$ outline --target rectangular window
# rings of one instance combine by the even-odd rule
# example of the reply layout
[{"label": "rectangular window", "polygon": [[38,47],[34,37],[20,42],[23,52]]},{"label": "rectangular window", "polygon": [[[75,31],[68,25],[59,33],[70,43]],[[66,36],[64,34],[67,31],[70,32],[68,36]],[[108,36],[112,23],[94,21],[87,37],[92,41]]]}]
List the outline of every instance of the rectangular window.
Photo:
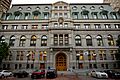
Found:
[{"label": "rectangular window", "polygon": [[90,29],[90,24],[84,24],[85,28],[86,29]]},{"label": "rectangular window", "polygon": [[104,60],[107,60],[106,55],[107,54],[103,54]]},{"label": "rectangular window", "polygon": [[29,13],[25,13],[25,19],[28,19],[30,14]]},{"label": "rectangular window", "polygon": [[59,10],[62,10],[62,6],[59,6]]},{"label": "rectangular window", "polygon": [[17,25],[12,25],[12,28],[10,28],[14,30],[17,29]]},{"label": "rectangular window", "polygon": [[101,28],[100,24],[94,24],[94,25],[96,29],[100,29]]},{"label": "rectangular window", "polygon": [[92,13],[93,19],[98,19],[97,13],[93,13],[93,15]]},{"label": "rectangular window", "polygon": [[59,17],[62,17],[64,15],[61,13],[59,13]]},{"label": "rectangular window", "polygon": [[58,8],[58,6],[55,6],[54,9],[57,10]]},{"label": "rectangular window", "polygon": [[73,19],[78,19],[78,13],[77,12],[73,12],[72,15],[73,15]]},{"label": "rectangular window", "polygon": [[101,60],[103,60],[103,58],[102,54],[99,54],[100,61]]},{"label": "rectangular window", "polygon": [[64,23],[64,27],[68,27],[68,23]]},{"label": "rectangular window", "polygon": [[110,24],[105,24],[105,28],[108,29],[112,28],[111,27]]},{"label": "rectangular window", "polygon": [[68,34],[65,34],[64,36],[65,40],[64,38],[65,42],[66,47],[69,43],[69,38]]},{"label": "rectangular window", "polygon": [[22,25],[21,29],[27,29],[27,26],[29,25]]},{"label": "rectangular window", "polygon": [[58,45],[58,35],[56,34],[54,34],[54,45]]},{"label": "rectangular window", "polygon": [[120,24],[116,24],[114,25],[116,29],[119,29],[120,28]]},{"label": "rectangular window", "polygon": [[54,27],[58,28],[56,27],[58,27],[58,23],[54,23]]},{"label": "rectangular window", "polygon": [[60,22],[59,27],[63,27],[63,24],[61,23]]},{"label": "rectangular window", "polygon": [[49,18],[48,13],[44,13],[44,19],[48,19]]},{"label": "rectangular window", "polygon": [[2,25],[2,29],[6,30],[8,27],[8,25]]},{"label": "rectangular window", "polygon": [[38,27],[38,25],[32,25],[32,29],[37,29]]},{"label": "rectangular window", "polygon": [[64,17],[67,18],[68,18],[68,14],[66,13],[64,13]]},{"label": "rectangular window", "polygon": [[74,24],[74,26],[77,30],[78,29],[80,28],[80,24]]},{"label": "rectangular window", "polygon": [[67,10],[67,6],[64,6],[64,9]]},{"label": "rectangular window", "polygon": [[54,18],[57,18],[58,17],[58,13],[55,13],[54,16]]},{"label": "rectangular window", "polygon": [[43,26],[42,24],[42,29],[47,29],[48,27],[47,23],[46,25],[45,23]]}]

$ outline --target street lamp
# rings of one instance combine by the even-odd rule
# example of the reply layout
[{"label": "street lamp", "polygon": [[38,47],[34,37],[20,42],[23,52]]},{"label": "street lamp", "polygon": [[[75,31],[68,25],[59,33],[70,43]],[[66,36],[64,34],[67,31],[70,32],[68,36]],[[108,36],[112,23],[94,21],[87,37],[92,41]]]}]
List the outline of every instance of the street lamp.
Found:
[{"label": "street lamp", "polygon": [[28,62],[30,54],[28,54],[30,53],[26,54],[27,60],[26,69],[28,69]]},{"label": "street lamp", "polygon": [[97,54],[95,53],[92,54],[95,60],[95,64],[96,64],[95,68],[97,68],[97,63],[96,58]]},{"label": "street lamp", "polygon": [[[78,52],[76,55],[76,62],[78,62],[77,64],[78,64],[78,68],[79,70],[79,60],[80,54]],[[77,65],[75,66],[77,67]]]}]

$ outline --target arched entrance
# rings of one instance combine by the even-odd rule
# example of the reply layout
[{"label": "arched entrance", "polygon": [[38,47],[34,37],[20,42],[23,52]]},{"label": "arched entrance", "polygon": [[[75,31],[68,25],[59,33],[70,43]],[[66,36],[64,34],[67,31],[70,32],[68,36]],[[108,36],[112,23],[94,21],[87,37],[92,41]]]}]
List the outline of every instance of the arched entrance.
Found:
[{"label": "arched entrance", "polygon": [[66,71],[67,69],[67,59],[65,54],[63,53],[58,53],[56,56],[56,69],[59,71]]}]

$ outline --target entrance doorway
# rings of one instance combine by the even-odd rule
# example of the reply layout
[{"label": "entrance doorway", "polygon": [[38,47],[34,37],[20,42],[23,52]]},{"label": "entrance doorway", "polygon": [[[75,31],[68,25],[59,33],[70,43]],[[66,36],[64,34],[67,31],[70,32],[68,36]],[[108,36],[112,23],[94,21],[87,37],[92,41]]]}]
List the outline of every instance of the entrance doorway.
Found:
[{"label": "entrance doorway", "polygon": [[56,55],[56,69],[59,71],[66,71],[67,69],[67,62],[66,55],[64,53],[60,53]]}]

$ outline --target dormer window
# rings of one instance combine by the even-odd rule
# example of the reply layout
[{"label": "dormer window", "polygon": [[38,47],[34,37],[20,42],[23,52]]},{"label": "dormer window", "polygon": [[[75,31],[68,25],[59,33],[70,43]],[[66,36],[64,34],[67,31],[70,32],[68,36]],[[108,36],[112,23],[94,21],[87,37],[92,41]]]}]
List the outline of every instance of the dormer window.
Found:
[{"label": "dormer window", "polygon": [[105,8],[102,6],[100,6],[99,9],[102,10]]},{"label": "dormer window", "polygon": [[116,12],[112,12],[110,13],[113,19],[117,19],[117,17]]},{"label": "dormer window", "polygon": [[28,19],[30,15],[30,13],[25,13],[25,19]]},{"label": "dormer window", "polygon": [[98,12],[93,12],[91,13],[93,18],[93,19],[97,19],[98,18],[97,13]]},{"label": "dormer window", "polygon": [[50,8],[47,6],[43,9],[48,10]]},{"label": "dormer window", "polygon": [[107,16],[108,12],[109,11],[104,10],[103,9],[100,13],[103,19],[108,19],[108,14]]},{"label": "dormer window", "polygon": [[77,10],[77,7],[75,6],[72,7],[73,10]]},{"label": "dormer window", "polygon": [[6,18],[4,19],[9,20],[11,15],[13,15],[11,13],[7,13],[6,16]]},{"label": "dormer window", "polygon": [[80,8],[83,10],[85,10],[87,8],[84,6]]},{"label": "dormer window", "polygon": [[21,18],[19,17],[23,14],[19,11],[15,11],[17,12],[14,12],[15,18],[14,19],[16,20]]},{"label": "dormer window", "polygon": [[18,10],[20,11],[24,8],[19,7]]},{"label": "dormer window", "polygon": [[36,6],[36,10],[39,10],[41,8],[37,7]]},{"label": "dormer window", "polygon": [[95,10],[95,7],[93,6],[90,7],[91,10]]},{"label": "dormer window", "polygon": [[27,10],[30,11],[31,9],[32,8],[28,7]]},{"label": "dormer window", "polygon": [[83,10],[81,13],[83,17],[83,19],[88,19],[89,18],[88,15],[89,11],[87,10]]}]

